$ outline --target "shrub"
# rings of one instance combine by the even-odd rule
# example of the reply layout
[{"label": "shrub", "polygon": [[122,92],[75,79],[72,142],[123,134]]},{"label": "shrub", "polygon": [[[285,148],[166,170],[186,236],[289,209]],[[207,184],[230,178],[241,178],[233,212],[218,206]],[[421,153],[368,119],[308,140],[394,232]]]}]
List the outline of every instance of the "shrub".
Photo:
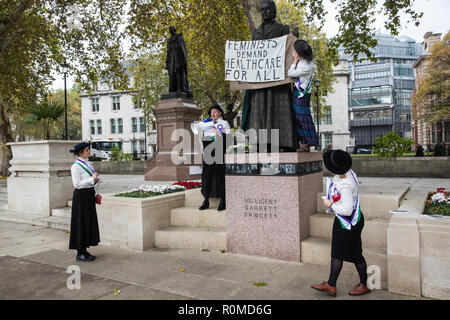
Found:
[{"label": "shrub", "polygon": [[111,149],[111,154],[110,161],[120,161],[123,154],[122,150],[118,146],[114,145]]},{"label": "shrub", "polygon": [[446,154],[445,145],[443,144],[436,144],[434,147],[433,152],[433,156],[445,156]]},{"label": "shrub", "polygon": [[419,144],[416,151],[416,155],[414,156],[419,157],[423,157],[424,155],[424,148],[420,145]]},{"label": "shrub", "polygon": [[375,145],[373,149],[374,153],[381,157],[399,157],[406,153],[410,151],[412,146],[414,142],[411,138],[403,138],[393,131],[390,132],[383,136],[376,138]]},{"label": "shrub", "polygon": [[99,157],[95,156],[91,156],[87,159],[90,161],[100,161],[103,160]]}]

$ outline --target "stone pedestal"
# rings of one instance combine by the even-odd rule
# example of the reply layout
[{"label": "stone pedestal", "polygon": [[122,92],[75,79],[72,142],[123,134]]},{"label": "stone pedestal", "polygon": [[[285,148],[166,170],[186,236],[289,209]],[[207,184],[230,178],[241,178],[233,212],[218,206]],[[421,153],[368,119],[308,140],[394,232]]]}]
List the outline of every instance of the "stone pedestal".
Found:
[{"label": "stone pedestal", "polygon": [[[174,98],[176,99],[159,100],[157,105],[153,110],[156,120],[157,126],[157,144],[158,150],[152,159],[148,160],[147,165],[150,169],[146,171],[145,180],[160,181],[191,180],[201,178],[201,153],[200,144],[196,142],[196,138],[191,131],[190,127],[192,122],[199,121],[202,111],[196,104],[193,99]],[[182,157],[188,160],[181,164],[174,163],[171,156],[175,146],[179,144],[182,141],[183,152]],[[176,141],[172,141],[172,133],[178,129],[185,129],[188,135]]]},{"label": "stone pedestal", "polygon": [[[294,261],[300,261],[301,255],[301,241],[309,237],[309,216],[317,212],[317,194],[323,191],[322,166],[322,154],[317,152],[309,153],[252,154],[226,155],[226,194],[227,216],[227,251],[234,253],[262,256],[283,260]],[[276,165],[277,161],[274,157],[278,157],[279,166]]]},{"label": "stone pedestal", "polygon": [[41,216],[50,216],[52,209],[57,208],[66,207],[68,200],[72,199],[73,191],[73,187],[70,169],[75,160],[74,156],[68,151],[80,141],[35,141],[31,142],[11,143],[12,155],[11,166],[8,170],[12,173],[8,178],[8,210],[35,214]]},{"label": "stone pedestal", "polygon": [[391,218],[389,226],[387,230],[387,247],[388,269],[388,290],[392,292],[420,297],[421,295],[421,275],[420,252],[420,233],[416,219],[413,215],[403,214],[394,214]]}]

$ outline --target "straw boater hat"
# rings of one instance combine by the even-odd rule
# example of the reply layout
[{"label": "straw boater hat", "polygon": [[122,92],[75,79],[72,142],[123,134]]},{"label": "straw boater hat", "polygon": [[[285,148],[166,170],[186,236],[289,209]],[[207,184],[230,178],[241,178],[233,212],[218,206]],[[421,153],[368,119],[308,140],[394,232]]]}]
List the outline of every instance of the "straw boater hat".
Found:
[{"label": "straw boater hat", "polygon": [[323,158],[325,167],[331,172],[339,175],[344,174],[349,171],[352,166],[352,159],[350,155],[346,152],[341,150],[329,150],[324,154]]},{"label": "straw boater hat", "polygon": [[84,142],[83,142],[76,144],[73,148],[73,149],[68,150],[72,153],[75,153],[79,151],[79,150],[83,150],[85,147],[89,147],[90,145],[91,144]]}]

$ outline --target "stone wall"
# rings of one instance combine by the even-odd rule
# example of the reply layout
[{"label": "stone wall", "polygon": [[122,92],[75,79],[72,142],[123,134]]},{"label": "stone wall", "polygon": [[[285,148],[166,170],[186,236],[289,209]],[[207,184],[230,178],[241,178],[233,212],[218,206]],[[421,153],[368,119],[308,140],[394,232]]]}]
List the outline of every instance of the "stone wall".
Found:
[{"label": "stone wall", "polygon": [[[353,163],[352,168],[358,176],[365,177],[405,177],[428,178],[450,178],[450,157],[402,157],[396,158],[360,157],[352,157]],[[101,174],[134,174],[139,175],[144,174],[145,166],[145,161],[94,161],[93,163],[97,171]],[[323,166],[323,176],[329,176],[333,175]]]},{"label": "stone wall", "polygon": [[145,161],[92,161],[93,164],[97,172],[101,174],[129,174],[144,175]]}]

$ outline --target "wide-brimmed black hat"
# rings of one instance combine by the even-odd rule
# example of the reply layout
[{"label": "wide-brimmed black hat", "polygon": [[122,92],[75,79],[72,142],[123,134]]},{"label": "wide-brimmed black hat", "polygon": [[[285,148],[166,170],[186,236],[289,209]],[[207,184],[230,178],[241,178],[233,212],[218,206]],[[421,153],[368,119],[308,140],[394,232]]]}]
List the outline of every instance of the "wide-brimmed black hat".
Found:
[{"label": "wide-brimmed black hat", "polygon": [[313,59],[313,54],[312,49],[308,42],[304,40],[300,39],[295,41],[293,46],[298,55],[310,61],[314,60]]},{"label": "wide-brimmed black hat", "polygon": [[222,108],[217,104],[215,105],[214,105],[211,107],[210,108],[208,111],[208,114],[211,118],[211,113],[212,109],[216,109],[217,110],[223,114],[224,112]]},{"label": "wide-brimmed black hat", "polygon": [[345,174],[352,166],[352,159],[350,155],[346,152],[338,149],[339,150],[330,150],[325,153],[323,157],[325,167],[331,172],[335,174],[340,174],[338,175]]},{"label": "wide-brimmed black hat", "polygon": [[73,149],[68,150],[72,153],[75,153],[79,151],[79,150],[83,150],[85,147],[89,147],[90,145],[91,144],[84,142],[83,142],[76,144],[73,148]]}]

